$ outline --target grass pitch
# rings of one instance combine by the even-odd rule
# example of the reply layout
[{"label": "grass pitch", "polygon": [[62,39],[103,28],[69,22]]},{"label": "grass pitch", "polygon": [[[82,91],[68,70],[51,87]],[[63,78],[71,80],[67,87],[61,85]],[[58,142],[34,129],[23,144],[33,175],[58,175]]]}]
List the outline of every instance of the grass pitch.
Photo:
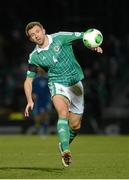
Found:
[{"label": "grass pitch", "polygon": [[76,139],[71,145],[71,150],[73,158],[72,163],[68,168],[63,168],[61,162],[57,147],[58,141],[58,137],[53,135],[46,138],[39,136],[34,135],[30,136],[26,135],[21,136],[19,135],[4,136],[0,135],[0,179],[129,179],[129,136],[100,136],[96,135],[92,136],[86,135],[79,135]]}]

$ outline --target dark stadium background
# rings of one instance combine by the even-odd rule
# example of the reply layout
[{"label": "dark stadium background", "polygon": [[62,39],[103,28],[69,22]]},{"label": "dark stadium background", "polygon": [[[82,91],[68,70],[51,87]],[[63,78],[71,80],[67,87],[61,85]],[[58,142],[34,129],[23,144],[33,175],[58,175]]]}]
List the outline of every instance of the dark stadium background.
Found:
[{"label": "dark stadium background", "polygon": [[[3,1],[0,7],[0,134],[11,133],[27,133],[29,128],[33,123],[33,119],[25,120],[23,114],[26,103],[26,101],[23,90],[23,84],[25,77],[26,64],[28,57],[28,53],[32,50],[33,46],[28,41],[25,36],[24,29],[26,24],[31,21],[39,21],[43,24],[47,31],[47,33],[53,33],[59,31],[84,31],[89,28],[94,27],[99,29],[103,33],[104,41],[102,45],[104,52],[102,56],[91,52],[83,46],[82,42],[77,42],[74,46],[75,53],[81,66],[83,68],[86,78],[83,83],[86,88],[85,98],[86,100],[85,111],[82,124],[81,132],[87,134],[129,134],[129,66],[129,1],[127,0],[120,1],[116,0],[100,0],[96,1],[78,0],[59,0],[49,1],[44,0],[34,1],[14,0],[12,1]],[[53,127],[53,134],[57,118],[54,109],[51,110],[51,127]]]}]

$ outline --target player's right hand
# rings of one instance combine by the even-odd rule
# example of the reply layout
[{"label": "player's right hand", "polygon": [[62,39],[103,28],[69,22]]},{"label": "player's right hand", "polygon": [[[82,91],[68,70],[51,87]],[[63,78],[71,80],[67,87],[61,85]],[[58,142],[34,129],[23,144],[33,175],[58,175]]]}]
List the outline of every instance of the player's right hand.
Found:
[{"label": "player's right hand", "polygon": [[101,53],[102,55],[103,51],[103,50],[100,46],[95,48],[90,48],[92,51],[96,51],[97,53]]},{"label": "player's right hand", "polygon": [[34,110],[33,109],[34,103],[32,102],[30,103],[28,103],[25,109],[24,115],[26,116],[24,117],[29,117],[30,111]]}]

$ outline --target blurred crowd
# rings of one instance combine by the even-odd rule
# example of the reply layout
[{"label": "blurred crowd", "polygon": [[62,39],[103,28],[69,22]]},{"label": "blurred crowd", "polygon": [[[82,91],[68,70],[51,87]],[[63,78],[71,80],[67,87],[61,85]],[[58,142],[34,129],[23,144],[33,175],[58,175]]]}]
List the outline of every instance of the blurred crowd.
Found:
[{"label": "blurred crowd", "polygon": [[[85,22],[89,25],[90,20],[94,26],[98,24],[97,28],[100,28],[104,36],[104,41],[102,45],[104,52],[102,56],[92,52],[84,46],[82,42],[77,42],[74,46],[74,50],[78,60],[84,71],[85,77],[83,82],[85,87],[85,111],[84,116],[97,119],[97,125],[102,123],[102,121],[100,122],[102,115],[104,109],[112,106],[114,99],[118,97],[119,92],[125,88],[127,84],[129,77],[128,69],[129,67],[129,33],[119,33],[115,31],[115,26],[113,30],[111,27],[106,30],[107,26],[103,27],[102,24],[106,24],[105,20],[101,18],[101,20],[99,15],[93,18],[89,13],[89,18],[85,19],[84,15],[84,11],[78,11],[77,15],[74,14],[74,10],[78,9],[79,2],[80,1],[76,0],[73,7],[72,5],[72,1],[63,2],[56,0],[54,5],[60,7],[60,11],[56,12],[51,8],[52,13],[56,19],[54,23],[50,19],[50,17],[44,16],[42,19],[42,13],[41,8],[35,12],[35,5],[28,9],[29,4],[24,7],[24,1],[15,1],[14,6],[5,6],[1,7],[1,17],[6,13],[5,19],[1,23],[2,25],[0,33],[0,102],[0,116],[8,118],[12,112],[19,112],[23,113],[26,104],[26,100],[24,94],[23,87],[23,83],[26,75],[28,56],[29,52],[33,49],[33,45],[28,42],[25,36],[24,32],[24,28],[25,24],[32,20],[38,20],[47,25],[48,33],[52,33],[59,30],[74,31],[85,31]],[[113,13],[109,15],[109,19],[113,17]],[[124,13],[124,5],[123,8],[124,15],[126,15],[126,10]],[[105,15],[106,11],[100,11]],[[109,3],[107,7],[111,8]],[[60,12],[63,16],[59,16]],[[23,8],[25,13],[22,13]],[[50,118],[53,119],[53,114]],[[47,2],[46,6],[50,4]],[[71,20],[73,24],[71,27]],[[22,5],[20,10],[20,4]],[[17,5],[19,9],[18,12]],[[63,9],[61,12],[61,7]],[[73,9],[70,11],[71,7]],[[113,24],[108,24],[110,26]],[[39,13],[37,16],[37,12]],[[94,126],[96,126],[94,122]],[[128,98],[128,92],[127,95]]]}]

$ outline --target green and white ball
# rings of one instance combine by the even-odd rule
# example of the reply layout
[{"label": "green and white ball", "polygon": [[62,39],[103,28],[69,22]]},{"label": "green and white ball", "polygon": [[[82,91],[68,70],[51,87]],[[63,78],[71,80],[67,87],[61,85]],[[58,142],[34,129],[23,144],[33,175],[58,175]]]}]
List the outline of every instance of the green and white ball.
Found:
[{"label": "green and white ball", "polygon": [[84,31],[83,40],[84,45],[88,48],[95,48],[101,45],[103,41],[103,36],[101,32],[97,29],[93,28],[90,29],[88,29],[85,33]]}]

